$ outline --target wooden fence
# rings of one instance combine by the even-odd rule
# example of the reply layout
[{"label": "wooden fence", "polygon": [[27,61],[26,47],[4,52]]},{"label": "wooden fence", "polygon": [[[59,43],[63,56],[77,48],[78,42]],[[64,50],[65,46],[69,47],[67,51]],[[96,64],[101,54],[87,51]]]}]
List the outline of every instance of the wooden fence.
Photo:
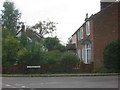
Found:
[{"label": "wooden fence", "polygon": [[80,63],[81,64],[73,65],[67,65],[69,66],[66,65],[65,67],[60,65],[51,65],[43,64],[45,65],[40,65],[40,68],[36,68],[30,69],[27,68],[27,65],[6,65],[8,66],[2,65],[2,73],[9,73],[7,74],[11,73],[10,74],[16,73],[14,74],[18,74],[33,73],[60,73],[64,72],[62,73],[68,72],[83,73],[92,72],[93,68],[93,62],[92,64],[88,64]]}]

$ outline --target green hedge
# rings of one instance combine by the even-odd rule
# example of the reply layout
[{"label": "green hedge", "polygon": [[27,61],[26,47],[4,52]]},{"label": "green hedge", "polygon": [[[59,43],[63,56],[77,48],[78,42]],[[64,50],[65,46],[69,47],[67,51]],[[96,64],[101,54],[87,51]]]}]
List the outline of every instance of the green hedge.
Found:
[{"label": "green hedge", "polygon": [[105,50],[104,51],[104,64],[106,68],[113,71],[114,72],[120,72],[120,57],[119,59],[120,53],[120,41],[114,41],[112,42],[106,46]]},{"label": "green hedge", "polygon": [[68,72],[75,71],[73,69],[75,66],[76,65],[80,63],[80,61],[78,57],[72,53],[70,52],[67,52],[63,53],[60,64],[61,64],[62,68],[63,71]]}]

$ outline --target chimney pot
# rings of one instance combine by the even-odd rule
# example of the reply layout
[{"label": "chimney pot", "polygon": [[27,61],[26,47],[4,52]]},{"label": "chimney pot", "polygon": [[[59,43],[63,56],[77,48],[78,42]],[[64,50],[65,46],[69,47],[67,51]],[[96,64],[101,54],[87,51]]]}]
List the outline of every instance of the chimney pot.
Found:
[{"label": "chimney pot", "polygon": [[86,15],[85,22],[88,18],[88,13],[86,13]]}]

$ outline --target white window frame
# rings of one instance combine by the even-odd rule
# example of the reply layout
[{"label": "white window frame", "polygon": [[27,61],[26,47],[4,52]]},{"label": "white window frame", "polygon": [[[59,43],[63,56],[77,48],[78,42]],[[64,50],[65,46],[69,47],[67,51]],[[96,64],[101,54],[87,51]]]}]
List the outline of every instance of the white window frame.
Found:
[{"label": "white window frame", "polygon": [[89,36],[90,34],[90,21],[87,21],[86,24],[86,35]]},{"label": "white window frame", "polygon": [[82,58],[85,64],[90,64],[91,62],[91,52],[92,54],[91,49],[91,44],[85,44],[83,48],[82,49]]}]

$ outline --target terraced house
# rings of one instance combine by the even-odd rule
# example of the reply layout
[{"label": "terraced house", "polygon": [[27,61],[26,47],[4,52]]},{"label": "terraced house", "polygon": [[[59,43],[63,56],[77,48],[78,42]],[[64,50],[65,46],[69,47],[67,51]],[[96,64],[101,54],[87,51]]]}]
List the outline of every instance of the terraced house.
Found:
[{"label": "terraced house", "polygon": [[103,53],[106,46],[107,45],[111,42],[118,39],[118,29],[120,25],[117,24],[120,24],[120,2],[115,0],[110,0],[112,1],[106,0],[101,0],[101,10],[97,13],[93,15],[91,15],[88,19],[88,14],[86,14],[85,22],[81,25],[77,31],[72,35],[71,39],[71,43],[74,44],[75,44],[76,49],[76,53],[79,58],[83,61],[85,65],[92,65],[93,67],[92,71],[93,70],[94,71],[95,69],[104,65],[103,62]]}]

